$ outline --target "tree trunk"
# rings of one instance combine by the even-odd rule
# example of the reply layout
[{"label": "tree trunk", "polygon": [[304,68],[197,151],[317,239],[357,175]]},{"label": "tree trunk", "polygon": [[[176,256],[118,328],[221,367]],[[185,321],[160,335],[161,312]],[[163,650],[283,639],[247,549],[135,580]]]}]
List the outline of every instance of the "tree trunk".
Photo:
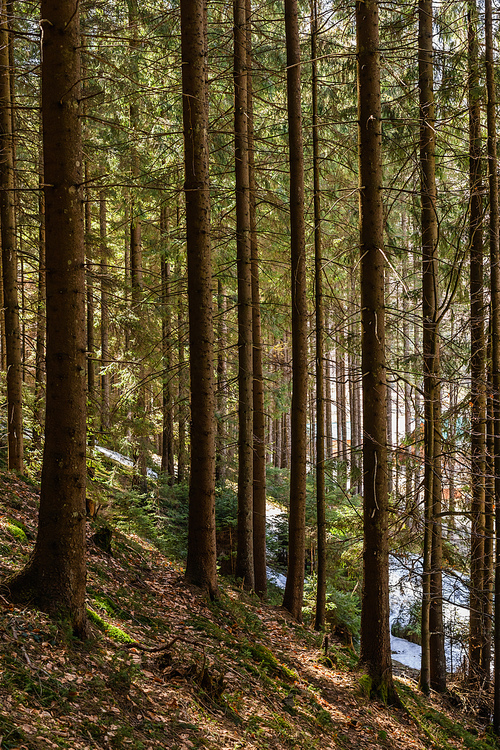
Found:
[{"label": "tree trunk", "polygon": [[108,292],[109,280],[109,271],[107,259],[108,254],[107,243],[107,229],[106,200],[104,191],[101,190],[99,204],[100,248],[100,268],[101,278],[100,282],[101,332],[101,392],[100,425],[101,432],[107,434],[110,427],[110,376],[107,370],[110,358],[109,349],[109,296]]},{"label": "tree trunk", "polygon": [[207,28],[205,0],[185,0],[181,5],[181,36],[185,179],[189,316],[191,411],[191,466],[189,496],[188,547],[186,574],[187,581],[206,589],[212,598],[217,594],[215,518],[215,412],[213,357],[212,269],[210,241],[210,214],[208,136],[207,69]]},{"label": "tree trunk", "polygon": [[236,222],[238,296],[238,504],[236,576],[242,579],[244,588],[251,590],[255,588],[253,549],[253,360],[252,319],[252,274],[251,259],[247,108],[248,104],[247,89],[247,47],[246,0],[234,0],[234,77],[235,95],[234,118],[235,144]]},{"label": "tree trunk", "polygon": [[290,491],[288,570],[283,605],[297,620],[301,621],[304,578],[305,552],[306,459],[307,385],[307,320],[304,197],[304,175],[302,127],[300,47],[297,0],[285,0],[285,16],[287,59],[287,89],[289,145],[290,181],[291,277],[292,281],[291,299],[292,311],[292,382]]},{"label": "tree trunk", "polygon": [[325,499],[325,383],[324,333],[325,323],[323,295],[323,274],[320,177],[319,168],[320,158],[319,147],[318,100],[317,46],[318,27],[317,0],[311,0],[311,47],[312,69],[312,118],[314,205],[315,282],[316,349],[315,353],[316,395],[316,492],[317,522],[317,582],[315,630],[324,629],[326,616],[326,532]]},{"label": "tree trunk", "polygon": [[446,666],[444,652],[444,635],[442,619],[441,567],[441,524],[439,515],[441,507],[441,470],[439,353],[437,275],[437,253],[438,231],[436,200],[435,165],[435,118],[434,109],[432,29],[433,19],[432,0],[419,0],[419,85],[420,137],[422,256],[423,299],[422,304],[423,327],[424,377],[424,504],[425,509],[422,620],[422,662],[420,680],[421,689],[427,694],[431,688],[441,691],[446,689]]},{"label": "tree trunk", "polygon": [[368,670],[371,682],[370,693],[381,695],[391,702],[396,699],[392,676],[389,623],[388,534],[387,456],[386,437],[387,414],[386,407],[384,288],[384,226],[382,196],[380,69],[378,3],[371,0],[356,0],[359,184],[362,351],[364,437],[363,442],[364,508],[364,574],[362,600],[360,658]]},{"label": "tree trunk", "polygon": [[19,317],[15,215],[14,162],[14,146],[12,128],[12,115],[11,82],[9,58],[9,23],[6,0],[2,0],[0,7],[0,215],[3,281],[3,304],[6,339],[7,395],[8,469],[22,473],[23,469],[22,371],[22,356],[21,331]]},{"label": "tree trunk", "polygon": [[224,288],[221,279],[218,277],[217,312],[218,316],[217,329],[218,340],[217,363],[217,391],[216,395],[217,405],[216,468],[216,482],[220,483],[224,483],[226,471],[225,450],[225,407],[227,396],[227,388],[226,379],[227,375],[226,346],[227,327],[225,318],[226,314],[226,305]]},{"label": "tree trunk", "polygon": [[251,256],[252,291],[253,382],[253,548],[255,579],[255,590],[261,598],[265,597],[267,590],[266,550],[266,451],[265,430],[264,387],[262,361],[262,347],[257,230],[256,205],[256,184],[254,156],[253,90],[252,85],[252,57],[251,0],[246,0],[247,50],[247,113],[248,147]]},{"label": "tree trunk", "polygon": [[496,520],[494,596],[494,699],[493,728],[496,734],[500,736],[500,260],[499,237],[500,228],[499,213],[498,166],[496,129],[497,125],[496,108],[496,92],[493,38],[492,5],[491,0],[485,0],[485,45],[487,100],[487,136],[489,199],[489,224],[491,304],[491,360],[492,382],[492,409],[494,429],[493,441],[494,451],[493,460],[494,472],[494,503]]},{"label": "tree trunk", "polygon": [[174,458],[174,434],[171,371],[171,334],[170,287],[170,265],[167,259],[168,220],[166,207],[162,207],[160,217],[160,239],[162,247],[161,266],[163,314],[162,327],[163,372],[162,391],[162,430],[161,453],[161,471],[166,478],[169,484],[173,484],[175,475]]},{"label": "tree trunk", "polygon": [[[135,334],[133,343],[136,349],[140,340],[140,322],[142,314],[143,280],[142,235],[142,222],[139,202],[133,194],[130,207],[130,266],[132,297],[132,310],[135,317]],[[147,452],[146,419],[146,399],[144,363],[141,354],[136,352],[136,356],[139,360],[137,369],[138,375],[137,395],[135,404],[134,423],[136,462],[137,475],[134,480],[140,492],[147,493]],[[129,107],[130,128],[132,135],[130,153],[130,164],[131,176],[135,187],[138,187],[140,176],[139,155],[136,144],[139,121],[139,110],[134,94]],[[132,0],[128,3],[130,36],[129,45],[132,69],[131,74],[132,81],[136,81],[138,77],[138,70],[136,54],[139,45],[138,38],[138,5],[137,0]]]},{"label": "tree trunk", "polygon": [[43,185],[43,158],[42,145],[40,142],[39,169],[39,194],[38,198],[39,244],[37,298],[36,307],[37,311],[36,328],[35,371],[33,422],[33,446],[40,447],[44,418],[44,406],[45,400],[44,396],[45,364],[45,306],[46,300],[45,277],[45,205]]},{"label": "tree trunk", "polygon": [[95,351],[94,328],[94,271],[93,267],[92,228],[91,204],[90,197],[88,164],[86,160],[84,169],[85,175],[85,199],[84,222],[86,254],[86,291],[87,313],[87,391],[89,403],[94,400],[95,381],[95,366],[94,361]]},{"label": "tree trunk", "polygon": [[80,44],[78,3],[73,0],[43,0],[41,9],[42,41],[42,101],[46,226],[47,334],[47,385],[45,441],[41,485],[38,531],[34,552],[26,567],[8,583],[13,598],[32,602],[44,609],[69,619],[76,634],[82,637],[87,633],[85,602],[86,556],[85,532],[86,436],[86,379],[85,262],[82,189],[82,157],[79,112],[80,86]]},{"label": "tree trunk", "polygon": [[[186,390],[185,385],[185,367],[184,369],[185,357],[184,324],[185,323],[184,312],[184,294],[182,288],[178,295],[177,310],[178,344],[178,366],[179,370],[178,385],[178,447],[177,458],[178,462],[177,471],[177,478],[178,482],[182,482],[185,477],[186,455],[186,443],[185,439],[186,427],[186,416],[188,411]],[[176,274],[179,284],[181,276],[181,266],[178,262],[176,265]]]},{"label": "tree trunk", "polygon": [[[491,367],[488,367],[486,389],[487,387],[486,466],[485,495],[485,528],[484,551],[484,607],[483,611],[484,623],[484,633],[481,662],[483,671],[485,688],[489,689],[491,685],[491,661],[493,641],[492,642],[494,562],[495,549],[494,544],[495,527],[494,486],[494,433]],[[489,343],[486,360],[491,362],[491,343]]]},{"label": "tree trunk", "polygon": [[471,565],[469,666],[469,680],[481,684],[483,676],[482,659],[484,640],[484,593],[485,457],[486,395],[485,344],[485,308],[483,296],[483,233],[482,179],[481,106],[479,88],[478,46],[477,29],[478,14],[475,0],[468,0],[468,66],[469,70],[468,91],[469,123],[469,175],[470,205],[469,217],[471,336]]}]

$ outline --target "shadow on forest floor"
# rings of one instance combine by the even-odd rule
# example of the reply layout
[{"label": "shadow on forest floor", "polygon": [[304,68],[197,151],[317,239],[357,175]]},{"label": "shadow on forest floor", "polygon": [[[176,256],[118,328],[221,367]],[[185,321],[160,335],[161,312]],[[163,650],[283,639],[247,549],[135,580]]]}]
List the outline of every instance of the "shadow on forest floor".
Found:
[{"label": "shadow on forest floor", "polygon": [[[67,637],[63,627],[38,611],[14,606],[0,596],[0,748],[29,750],[113,748],[186,750],[201,747],[220,750],[243,748],[387,748],[391,750],[468,747],[483,750],[497,747],[496,740],[487,733],[485,723],[467,712],[466,692],[456,688],[453,698],[422,698],[411,675],[397,680],[406,709],[394,709],[366,699],[363,694],[363,679],[352,651],[338,642],[331,645],[327,660],[321,650],[321,637],[294,623],[280,608],[262,603],[221,578],[221,599],[212,603],[184,583],[182,564],[169,558],[142,534],[118,492],[96,482],[92,492],[101,494],[103,508],[99,522],[113,528],[112,557],[94,543],[95,524],[88,523],[88,607],[93,637],[84,644]],[[0,577],[24,564],[35,538],[38,494],[33,484],[0,472]]]}]

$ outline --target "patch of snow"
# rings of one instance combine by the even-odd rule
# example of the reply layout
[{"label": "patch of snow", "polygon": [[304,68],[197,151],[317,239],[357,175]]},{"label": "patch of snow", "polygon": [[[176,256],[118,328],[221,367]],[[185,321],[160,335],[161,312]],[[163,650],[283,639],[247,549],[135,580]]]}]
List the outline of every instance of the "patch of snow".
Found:
[{"label": "patch of snow", "polygon": [[[117,463],[123,466],[130,467],[134,466],[133,460],[126,456],[117,452],[100,445],[94,445],[96,450]],[[158,479],[158,474],[153,470],[149,468],[147,470],[147,476],[151,479]]]},{"label": "patch of snow", "polygon": [[[454,671],[459,667],[465,654],[461,644],[453,636],[454,629],[468,627],[469,616],[468,603],[469,598],[467,584],[458,574],[443,572],[443,614],[445,634],[445,651],[448,671]],[[422,558],[411,556],[404,560],[391,555],[389,561],[390,617],[390,628],[397,619],[405,623],[405,615],[411,606],[420,603],[422,592]],[[393,636],[391,631],[391,649],[394,659],[409,667],[420,668],[421,646]]]},{"label": "patch of snow", "polygon": [[286,575],[273,570],[268,566],[266,567],[267,575],[267,579],[281,589],[284,590],[286,585],[286,579],[287,581]]}]

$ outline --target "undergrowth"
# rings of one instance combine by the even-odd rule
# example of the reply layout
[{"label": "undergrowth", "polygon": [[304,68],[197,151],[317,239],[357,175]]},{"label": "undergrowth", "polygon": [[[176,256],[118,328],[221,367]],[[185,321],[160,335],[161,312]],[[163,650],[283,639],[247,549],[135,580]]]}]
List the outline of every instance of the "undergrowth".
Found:
[{"label": "undergrowth", "polygon": [[[187,508],[187,487],[163,488],[159,494],[141,496],[127,488],[125,479],[103,461],[90,486],[101,507],[97,521],[88,523],[89,562],[87,608],[92,634],[85,645],[65,636],[63,625],[30,608],[17,608],[0,597],[0,748],[8,750],[46,750],[51,748],[133,750],[229,749],[357,750],[361,747],[407,750],[442,749],[498,750],[497,740],[487,731],[487,722],[454,709],[450,701],[425,699],[411,680],[396,681],[404,710],[386,707],[363,698],[355,650],[331,635],[328,648],[323,645],[324,635],[295,622],[277,606],[242,591],[231,578],[220,578],[220,595],[214,602],[184,583],[182,555],[186,539],[176,531],[184,527]],[[6,571],[19,567],[28,554],[36,532],[37,496],[30,484],[0,474],[1,531],[0,542]],[[94,530],[101,522],[113,529],[111,555],[93,543]],[[233,500],[229,490],[224,496],[228,514]],[[274,491],[279,494],[282,475],[276,474]]]}]

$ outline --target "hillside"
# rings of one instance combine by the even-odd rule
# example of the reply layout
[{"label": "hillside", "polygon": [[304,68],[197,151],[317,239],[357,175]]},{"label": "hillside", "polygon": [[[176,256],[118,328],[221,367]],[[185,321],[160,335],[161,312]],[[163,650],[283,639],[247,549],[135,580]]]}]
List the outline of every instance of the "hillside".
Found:
[{"label": "hillside", "polygon": [[[457,684],[450,698],[424,700],[409,675],[397,678],[404,709],[388,708],[363,697],[363,674],[357,670],[355,656],[348,646],[332,642],[326,659],[321,636],[295,624],[279,607],[263,604],[221,577],[220,600],[211,603],[184,583],[182,567],[140,530],[140,524],[117,494],[95,484],[93,492],[103,498],[97,521],[88,524],[89,557],[88,604],[93,636],[86,644],[73,641],[61,623],[55,623],[42,613],[14,606],[0,596],[0,748],[7,750],[120,748],[184,750],[202,748],[226,750],[240,748],[382,748],[398,750],[428,748],[497,748],[497,744],[477,717],[467,715],[467,693]],[[19,567],[28,555],[36,533],[37,488],[28,482],[0,473],[0,577]],[[112,528],[111,556],[95,543],[94,533],[105,524]]]}]

